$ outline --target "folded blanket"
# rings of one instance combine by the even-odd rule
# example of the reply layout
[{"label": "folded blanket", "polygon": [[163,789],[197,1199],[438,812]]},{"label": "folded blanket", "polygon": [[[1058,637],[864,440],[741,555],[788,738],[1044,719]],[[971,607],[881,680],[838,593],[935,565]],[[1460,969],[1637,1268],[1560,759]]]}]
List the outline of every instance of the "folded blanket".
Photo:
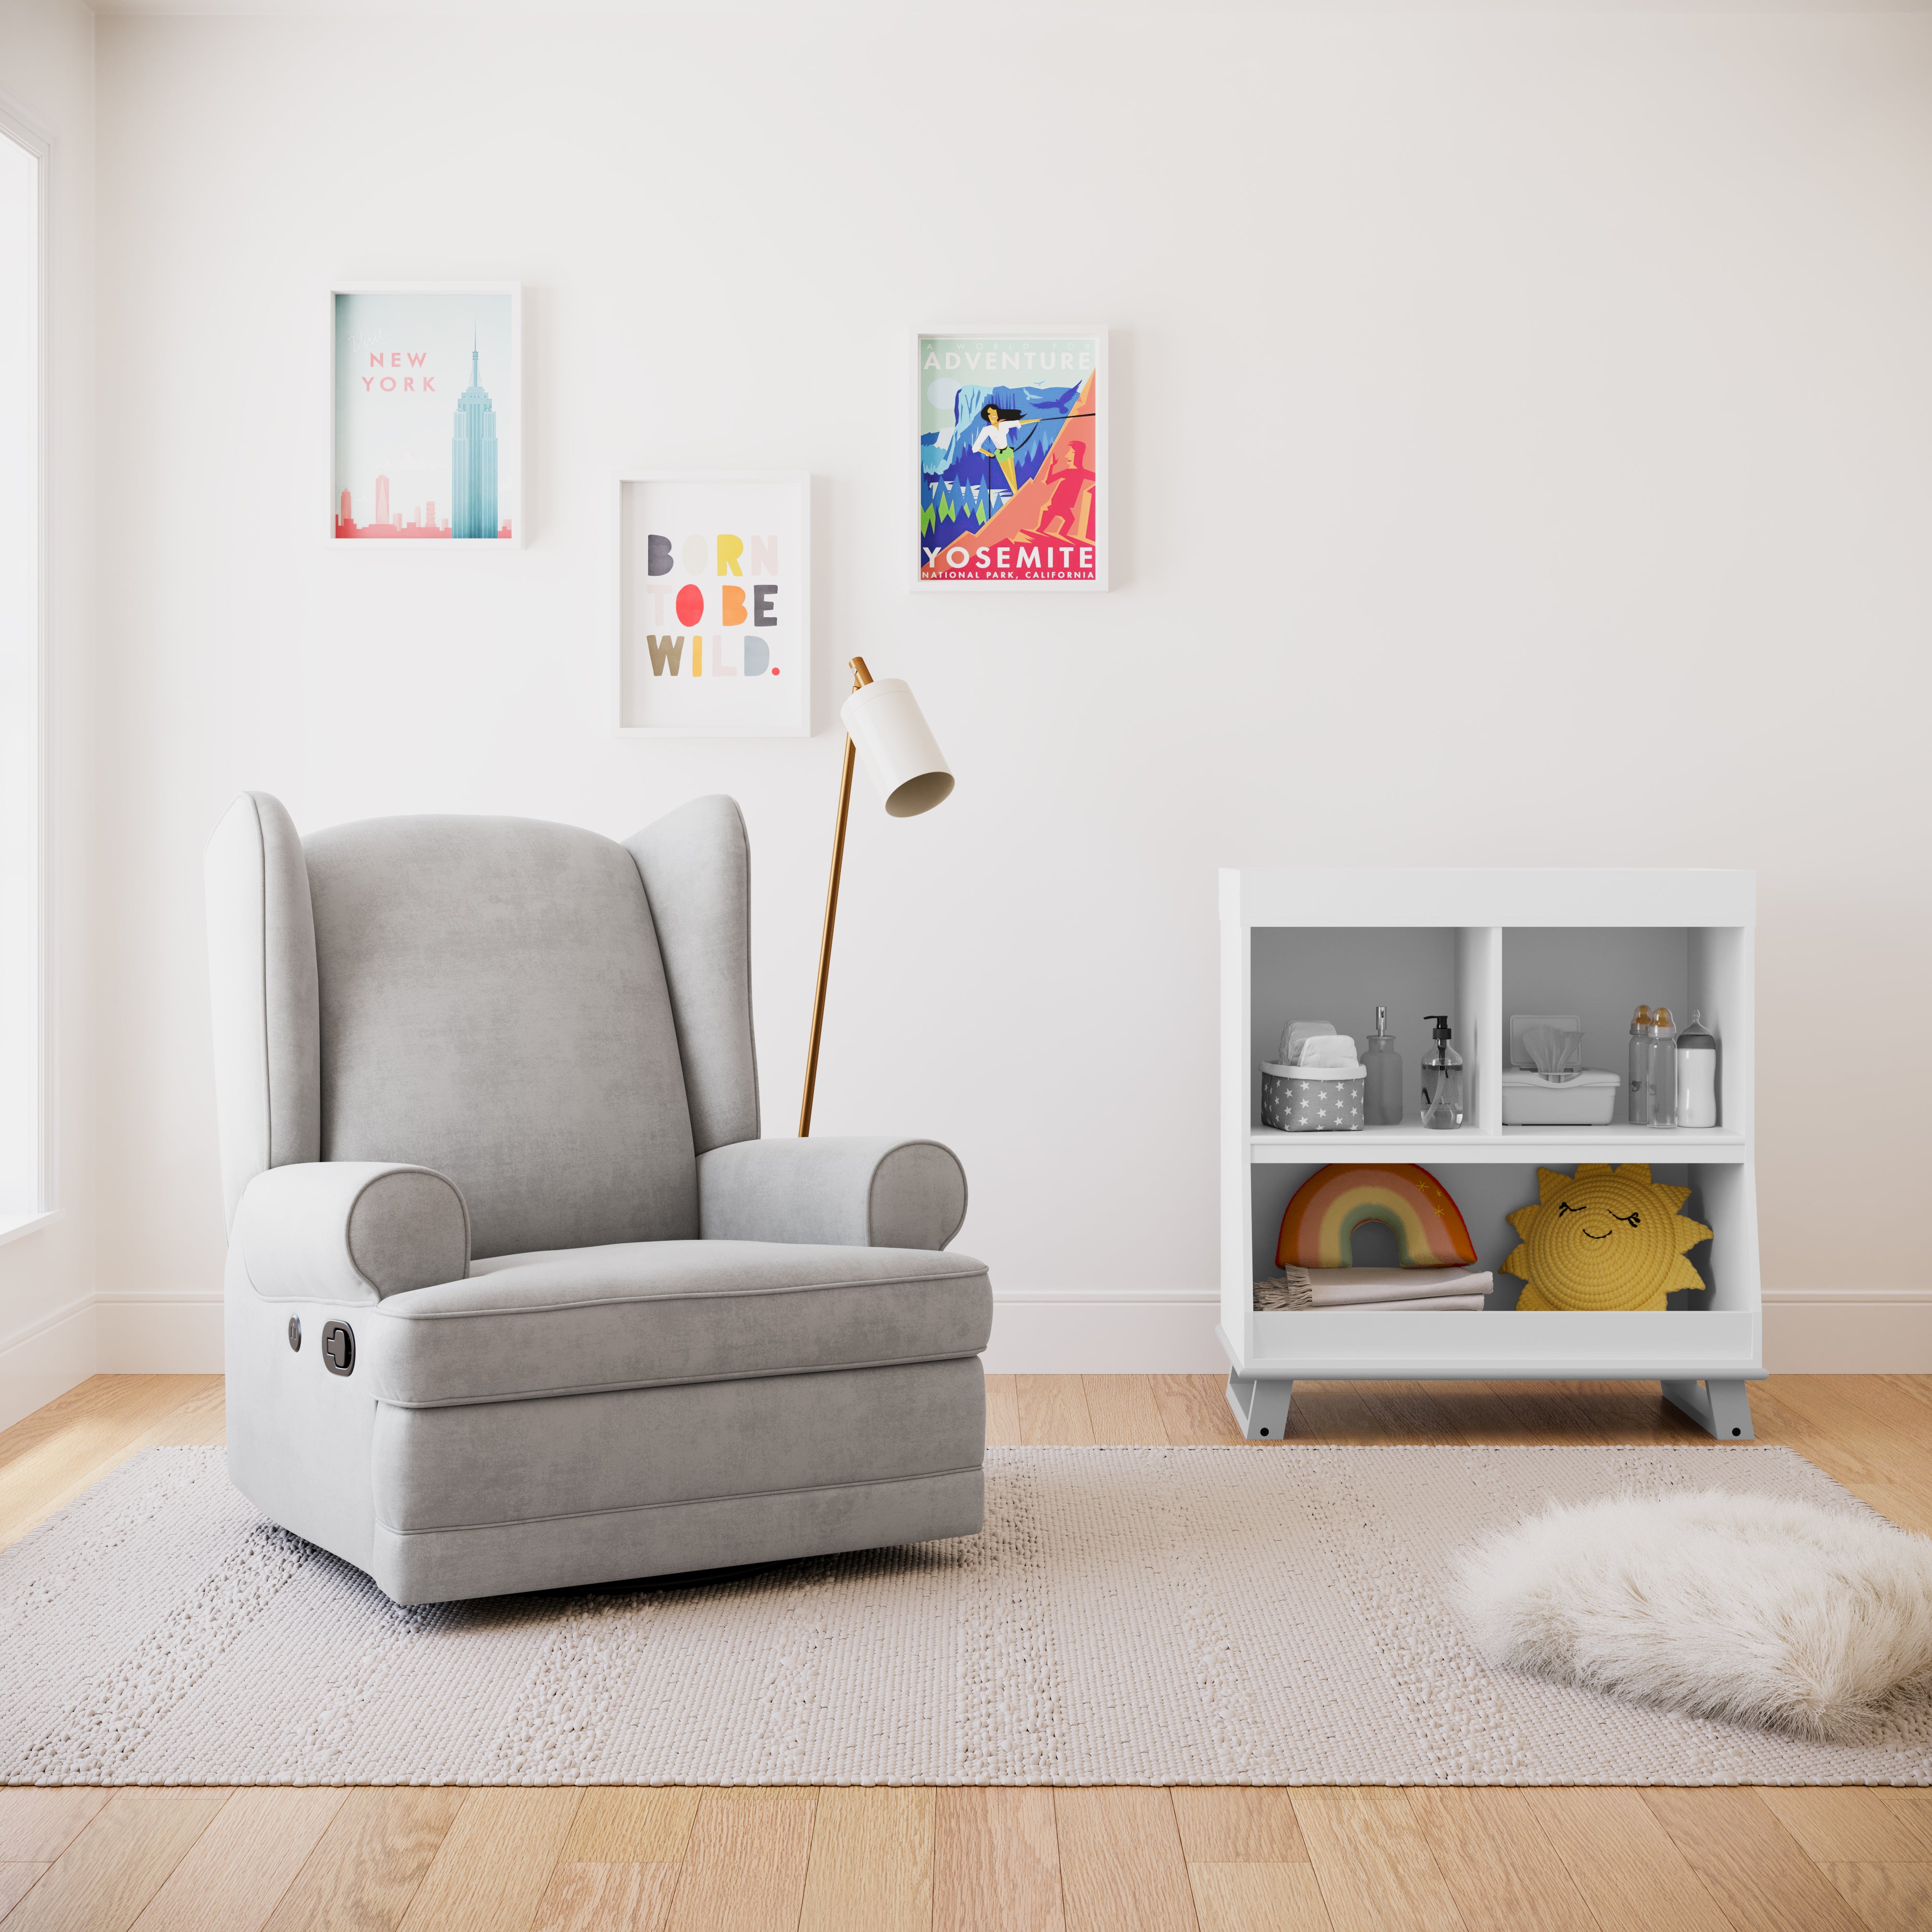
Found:
[{"label": "folded blanket", "polygon": [[1258,1311],[1354,1306],[1414,1307],[1449,1300],[1460,1306],[1478,1306],[1493,1284],[1490,1271],[1451,1267],[1429,1269],[1362,1268],[1336,1269],[1286,1268],[1280,1280],[1256,1284],[1254,1307]]},{"label": "folded blanket", "polygon": [[1481,1310],[1485,1306],[1485,1298],[1479,1293],[1462,1296],[1442,1295],[1412,1300],[1396,1300],[1324,1306],[1324,1310],[1304,1312],[1374,1312],[1412,1311],[1445,1312]]},{"label": "folded blanket", "polygon": [[1285,1284],[1278,1282],[1260,1283],[1256,1285],[1255,1302],[1256,1312],[1449,1312],[1480,1310],[1486,1305],[1483,1294],[1441,1294],[1413,1299],[1380,1300],[1355,1303],[1324,1304],[1318,1310],[1305,1303],[1292,1303],[1287,1298],[1290,1292]]}]

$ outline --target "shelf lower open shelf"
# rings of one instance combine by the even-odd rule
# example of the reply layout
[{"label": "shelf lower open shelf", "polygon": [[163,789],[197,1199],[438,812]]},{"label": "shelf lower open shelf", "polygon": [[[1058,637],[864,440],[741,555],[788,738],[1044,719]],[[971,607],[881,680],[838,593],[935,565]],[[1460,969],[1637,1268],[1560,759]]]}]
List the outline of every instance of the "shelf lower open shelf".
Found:
[{"label": "shelf lower open shelf", "polygon": [[1353,1309],[1260,1313],[1253,1317],[1253,1350],[1245,1351],[1224,1322],[1216,1330],[1237,1372],[1244,1376],[1287,1379],[1544,1379],[1568,1380],[1762,1378],[1761,1317],[1754,1311],[1736,1309],[1656,1312],[1379,1312]]},{"label": "shelf lower open shelf", "polygon": [[1616,1124],[1602,1127],[1510,1126],[1492,1133],[1470,1126],[1457,1130],[1430,1130],[1406,1124],[1344,1132],[1288,1132],[1258,1126],[1250,1130],[1250,1158],[1252,1163],[1354,1162],[1397,1160],[1420,1162],[1537,1163],[1558,1167],[1589,1162],[1742,1162],[1749,1158],[1748,1138],[1740,1131],[1724,1129],[1642,1129]]}]

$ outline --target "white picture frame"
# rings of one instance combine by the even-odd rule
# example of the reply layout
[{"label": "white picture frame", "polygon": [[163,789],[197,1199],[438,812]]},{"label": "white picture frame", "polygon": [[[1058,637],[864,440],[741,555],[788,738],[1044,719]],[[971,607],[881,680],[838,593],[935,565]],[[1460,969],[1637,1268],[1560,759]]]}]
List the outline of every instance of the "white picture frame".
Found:
[{"label": "white picture frame", "polygon": [[618,734],[628,737],[809,736],[812,734],[811,476],[804,472],[628,472],[615,479],[610,490],[613,696]]},{"label": "white picture frame", "polygon": [[[916,595],[1106,592],[1109,581],[1111,493],[1108,470],[1111,394],[1106,325],[934,326],[918,327],[912,334],[909,482],[907,498],[913,537],[910,586]],[[1072,389],[1076,407],[1058,418],[1065,425],[1030,462],[1012,433],[1051,418],[1026,416],[1026,409],[1056,407],[1048,392]],[[967,434],[974,409],[963,393],[978,389],[1010,420]],[[949,434],[953,454],[945,470],[934,470],[928,454],[945,448]],[[1091,438],[1078,436],[1073,422],[1091,421]],[[948,570],[946,561],[963,549],[968,561]],[[1090,564],[1079,561],[1090,544]]]},{"label": "white picture frame", "polygon": [[[529,521],[522,286],[520,282],[402,283],[337,280],[327,289],[328,505],[322,532],[334,550],[351,553],[470,554],[522,548]],[[496,536],[464,532],[468,541],[454,541],[464,483],[454,452],[458,419],[472,384],[483,390],[493,435]],[[424,376],[444,386],[435,392],[449,417],[450,454],[439,452],[434,414],[412,406]],[[374,415],[376,383],[394,383],[386,397],[413,419],[386,430]],[[460,338],[464,322],[490,334],[490,358],[501,368],[480,369],[484,350],[476,337],[467,370]],[[370,330],[382,335],[382,355],[401,358],[392,368],[348,367],[344,356],[367,363],[379,352]],[[384,438],[394,437],[394,455],[386,457],[400,488],[388,490],[389,472],[370,464],[385,460]],[[345,392],[345,376],[364,382],[368,395]],[[448,498],[436,493],[447,476]]]}]

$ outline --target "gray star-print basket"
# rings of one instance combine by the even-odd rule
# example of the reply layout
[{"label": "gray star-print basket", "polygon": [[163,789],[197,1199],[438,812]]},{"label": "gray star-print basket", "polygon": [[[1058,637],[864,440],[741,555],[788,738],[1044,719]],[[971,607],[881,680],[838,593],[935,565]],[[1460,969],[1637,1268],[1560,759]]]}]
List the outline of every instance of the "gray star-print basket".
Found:
[{"label": "gray star-print basket", "polygon": [[1364,1126],[1364,1100],[1366,1070],[1294,1066],[1265,1063],[1262,1064],[1262,1115],[1265,1126],[1283,1131],[1299,1132],[1361,1130]]}]

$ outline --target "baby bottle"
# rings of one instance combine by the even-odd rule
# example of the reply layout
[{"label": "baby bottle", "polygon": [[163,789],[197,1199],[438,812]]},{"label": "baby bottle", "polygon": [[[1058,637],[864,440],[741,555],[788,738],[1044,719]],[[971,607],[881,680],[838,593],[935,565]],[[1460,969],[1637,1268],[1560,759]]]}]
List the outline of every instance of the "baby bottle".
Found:
[{"label": "baby bottle", "polygon": [[1660,1005],[1652,1010],[1652,1024],[1648,1030],[1646,1068],[1646,1125],[1659,1128],[1674,1128],[1677,1123],[1676,1094],[1676,1030],[1670,1008]]},{"label": "baby bottle", "polygon": [[1646,1003],[1636,1007],[1630,1030],[1628,1063],[1628,1118],[1632,1126],[1648,1124],[1648,1114],[1646,1104],[1649,1032],[1653,1023],[1652,1010]]},{"label": "baby bottle", "polygon": [[1676,1083],[1678,1125],[1682,1127],[1715,1127],[1718,1124],[1718,1043],[1714,1036],[1701,1024],[1701,1010],[1694,1010],[1690,1022],[1676,1039]]}]

